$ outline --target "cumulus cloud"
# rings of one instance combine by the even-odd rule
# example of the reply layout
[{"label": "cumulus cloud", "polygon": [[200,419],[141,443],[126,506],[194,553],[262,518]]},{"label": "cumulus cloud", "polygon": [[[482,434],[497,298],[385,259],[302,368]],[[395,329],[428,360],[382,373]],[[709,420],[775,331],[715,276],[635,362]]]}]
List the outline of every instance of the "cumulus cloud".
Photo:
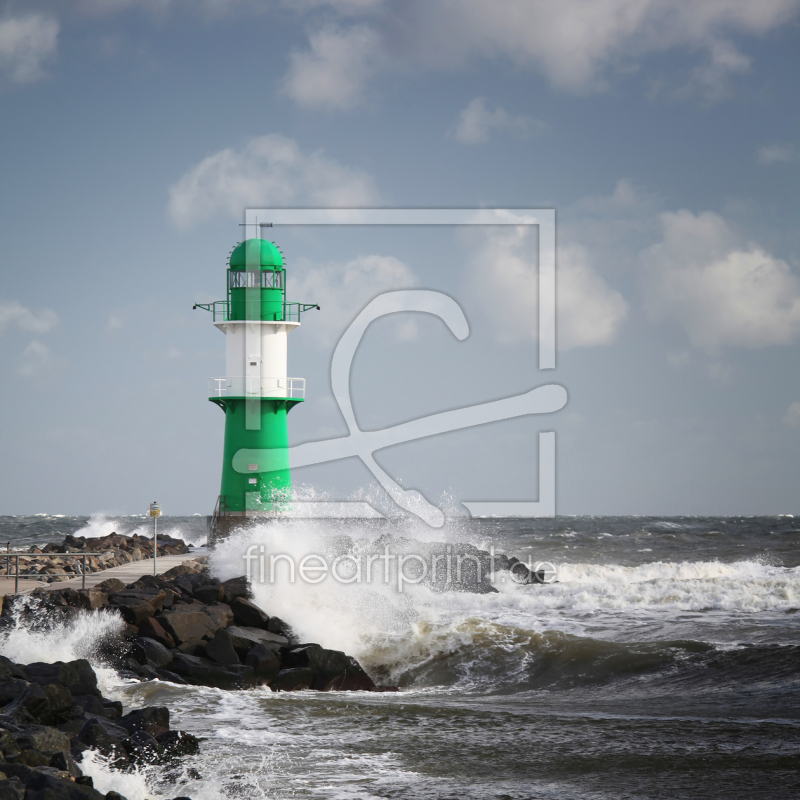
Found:
[{"label": "cumulus cloud", "polygon": [[[473,251],[471,284],[473,292],[481,298],[481,306],[489,316],[498,340],[505,343],[538,340],[538,304],[537,239],[532,227],[504,227],[474,234],[483,238],[483,245]],[[587,249],[577,243],[558,246],[556,262],[557,308],[557,346],[562,350],[585,346],[605,345],[613,341],[627,313],[628,306],[620,293],[610,288],[594,270]]]},{"label": "cumulus cloud", "polygon": [[791,343],[800,333],[800,282],[786,262],[773,256],[754,242],[742,244],[723,218],[711,212],[695,215],[688,211],[661,214],[663,240],[642,253],[646,307],[653,321],[672,319],[682,326],[695,346],[713,351],[724,345],[744,346],[753,348]]},{"label": "cumulus cloud", "polygon": [[49,309],[44,309],[40,311],[33,311],[16,301],[0,301],[0,335],[7,329],[14,327],[22,331],[40,335],[48,333],[58,325],[59,317],[55,312]]},{"label": "cumulus cloud", "polygon": [[487,108],[485,98],[478,97],[472,100],[462,112],[455,129],[455,138],[464,144],[477,144],[487,142],[492,131],[505,131],[513,133],[519,136],[524,136],[543,128],[543,124],[528,116],[521,115],[517,116],[512,115],[499,106],[492,112]]},{"label": "cumulus cloud", "polygon": [[290,67],[284,83],[284,90],[301,106],[330,109],[350,109],[361,101],[368,77],[374,70],[381,54],[380,38],[374,30],[364,25],[357,25],[348,29],[327,27],[310,35],[310,50],[292,53],[290,57]]},{"label": "cumulus cloud", "polygon": [[[291,293],[293,297],[303,298],[305,302],[314,302],[319,304],[323,311],[314,318],[315,341],[326,346],[335,342],[358,313],[373,299],[384,292],[413,287],[418,284],[418,279],[411,269],[402,261],[392,256],[365,255],[346,262],[330,262],[319,266],[301,258],[293,268]],[[399,321],[396,332],[399,339],[415,338],[416,326],[408,319]]]},{"label": "cumulus cloud", "polygon": [[777,164],[784,164],[797,163],[800,159],[800,154],[795,146],[791,144],[772,144],[759,148],[757,155],[757,161],[760,165],[767,166],[771,166]]},{"label": "cumulus cloud", "polygon": [[[800,8],[800,0],[716,0],[700,3],[669,0],[496,0],[406,0],[401,11],[389,4],[365,2],[363,11],[368,20],[346,32],[328,30],[311,34],[309,51],[293,55],[288,78],[290,87],[297,76],[302,78],[292,96],[304,105],[326,105],[322,98],[329,90],[336,99],[327,105],[350,108],[362,94],[366,81],[382,68],[401,70],[456,69],[476,60],[504,58],[519,68],[541,72],[554,87],[577,94],[604,89],[615,69],[629,69],[647,55],[678,49],[705,54],[681,93],[687,95],[699,93],[708,100],[721,99],[730,89],[730,77],[750,69],[750,59],[737,48],[732,37],[763,35],[790,20]],[[361,10],[358,2],[310,2],[303,7],[323,5],[329,9],[339,7],[351,18]],[[354,47],[346,47],[350,36]]]},{"label": "cumulus cloud", "polygon": [[52,17],[39,13],[23,16],[0,19],[0,76],[4,76],[9,82],[22,84],[33,82],[45,76],[44,65],[56,55],[59,30],[59,23]]},{"label": "cumulus cloud", "polygon": [[253,139],[241,151],[228,148],[206,158],[187,172],[170,190],[168,213],[174,224],[180,228],[187,229],[222,212],[239,219],[245,208],[255,206],[288,206],[294,204],[324,207],[363,207],[375,205],[379,199],[373,180],[369,174],[343,166],[319,151],[306,155],[293,140],[274,134]]}]

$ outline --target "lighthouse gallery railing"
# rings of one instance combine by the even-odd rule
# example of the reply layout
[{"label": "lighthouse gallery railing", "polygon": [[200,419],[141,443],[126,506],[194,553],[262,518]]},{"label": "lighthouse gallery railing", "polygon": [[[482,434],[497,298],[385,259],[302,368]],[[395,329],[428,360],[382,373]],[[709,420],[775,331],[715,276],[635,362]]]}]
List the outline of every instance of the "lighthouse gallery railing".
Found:
[{"label": "lighthouse gallery railing", "polygon": [[[267,321],[293,321],[300,322],[302,313],[311,309],[319,310],[319,305],[315,304],[307,304],[295,302],[284,302],[283,307],[282,316],[275,315],[276,319]],[[208,311],[212,313],[214,322],[221,321],[231,321],[229,313],[228,301],[223,300],[205,304],[197,303],[192,308],[199,308]]]},{"label": "lighthouse gallery railing", "polygon": [[272,398],[276,397],[294,399],[305,399],[305,378],[277,378],[253,376],[234,377],[214,378],[209,378],[209,396],[222,398],[227,397],[259,397]]}]

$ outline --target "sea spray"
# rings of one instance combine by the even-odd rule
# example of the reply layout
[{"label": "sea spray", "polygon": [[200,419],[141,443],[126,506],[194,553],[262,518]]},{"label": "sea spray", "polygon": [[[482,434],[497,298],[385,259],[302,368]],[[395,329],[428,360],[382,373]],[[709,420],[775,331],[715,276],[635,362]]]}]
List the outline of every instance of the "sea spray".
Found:
[{"label": "sea spray", "polygon": [[120,633],[125,625],[117,612],[107,610],[81,611],[69,620],[53,619],[38,598],[26,594],[15,597],[10,614],[4,615],[4,620],[8,620],[6,626],[0,630],[0,653],[16,663],[26,664],[36,662],[53,663],[59,661],[66,662],[83,658],[89,660],[97,675],[99,688],[103,692],[113,692],[121,681],[116,671],[106,665],[101,656],[102,646]]}]

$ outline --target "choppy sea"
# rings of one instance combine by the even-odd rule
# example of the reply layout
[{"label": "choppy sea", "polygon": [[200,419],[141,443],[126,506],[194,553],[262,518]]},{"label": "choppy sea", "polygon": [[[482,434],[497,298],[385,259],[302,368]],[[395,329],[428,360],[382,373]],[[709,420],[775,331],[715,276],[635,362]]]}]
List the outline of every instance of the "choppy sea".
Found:
[{"label": "choppy sea", "polygon": [[[301,639],[354,654],[376,678],[402,686],[400,693],[272,693],[267,689],[236,691],[126,681],[96,661],[93,643],[114,624],[95,615],[50,633],[19,629],[0,643],[0,653],[19,660],[55,660],[85,656],[95,658],[104,693],[130,706],[162,704],[171,708],[172,725],[204,738],[201,755],[174,766],[121,775],[97,758],[84,765],[102,790],[116,789],[131,800],[187,795],[193,798],[395,798],[541,800],[635,798],[800,798],[800,521],[789,517],[670,518],[560,517],[548,520],[451,520],[439,531],[409,521],[275,520],[225,542],[211,552],[211,567],[222,579],[243,573],[246,551],[290,556],[364,550],[365,542],[409,541],[465,543],[556,566],[556,583],[522,586],[498,572],[495,593],[435,592],[428,585],[333,580],[310,584],[278,569],[273,581],[253,584],[257,603],[291,623]],[[57,540],[67,533],[93,536],[150,531],[148,519],[87,517],[0,517],[0,550]],[[205,537],[205,518],[161,519],[158,530],[201,545]]]}]

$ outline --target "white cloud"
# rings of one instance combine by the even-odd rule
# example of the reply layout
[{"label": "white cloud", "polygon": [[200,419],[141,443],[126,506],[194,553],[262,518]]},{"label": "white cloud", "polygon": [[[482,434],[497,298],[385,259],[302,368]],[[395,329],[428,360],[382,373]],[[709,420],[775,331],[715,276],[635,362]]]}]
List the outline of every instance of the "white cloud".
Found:
[{"label": "white cloud", "polygon": [[268,135],[251,140],[242,150],[226,149],[208,157],[192,168],[170,189],[168,212],[175,226],[187,229],[221,212],[240,219],[247,206],[274,206],[298,204],[325,207],[362,207],[375,205],[379,199],[371,175],[345,167],[320,152],[304,154],[293,140],[277,135]]},{"label": "white cloud", "polygon": [[[348,262],[332,262],[322,265],[315,265],[300,258],[292,270],[291,287],[292,299],[296,298],[302,302],[313,302],[320,304],[321,312],[312,312],[315,341],[326,346],[336,341],[353,319],[373,299],[383,292],[413,287],[418,284],[417,278],[410,268],[397,258],[389,256],[369,255],[359,257]],[[407,320],[401,320],[395,332],[400,339],[414,338],[417,329],[404,324]]]},{"label": "white cloud", "polygon": [[757,155],[757,160],[760,165],[766,166],[770,166],[783,163],[788,164],[800,161],[800,154],[795,146],[791,144],[773,144],[759,148]]},{"label": "white cloud", "polygon": [[789,407],[784,417],[784,423],[788,426],[794,428],[800,428],[800,402],[794,401]]},{"label": "white cloud", "polygon": [[[538,285],[535,235],[529,227],[505,227],[475,234],[483,238],[483,245],[474,250],[471,278],[473,293],[481,299],[481,305],[489,315],[499,342],[536,341],[538,337]],[[562,350],[578,347],[609,344],[613,341],[629,307],[620,293],[609,288],[591,266],[588,249],[573,243],[559,246],[557,251],[556,272],[557,296],[557,346]]]},{"label": "white cloud", "polygon": [[708,212],[696,216],[685,209],[677,212],[662,214],[663,240],[643,252],[645,300],[648,312],[653,320],[673,319],[682,326],[695,346],[713,351],[723,345],[758,347],[791,343],[800,333],[800,282],[785,262],[771,255],[755,243],[742,244],[720,215]]},{"label": "white cloud", "polygon": [[29,309],[16,301],[0,301],[0,335],[8,328],[14,327],[26,332],[42,335],[47,333],[54,329],[59,323],[58,315],[48,308],[37,312]]},{"label": "white cloud", "polygon": [[[369,17],[369,25],[350,29],[355,33],[332,32],[311,34],[311,51],[293,56],[289,78],[303,77],[292,96],[301,104],[351,107],[361,96],[366,81],[380,69],[409,70],[458,69],[475,60],[505,58],[518,68],[541,72],[554,87],[575,93],[603,90],[615,70],[631,71],[644,56],[678,49],[707,54],[681,93],[685,95],[700,93],[708,100],[718,100],[730,90],[730,77],[750,69],[750,59],[735,47],[733,36],[760,36],[791,20],[800,7],[800,0],[708,0],[694,3],[681,0],[482,0],[407,0],[400,11],[389,4],[365,2],[363,14]],[[338,8],[351,18],[361,10],[358,2],[304,2],[303,7]],[[353,48],[346,47],[349,35],[354,36]],[[324,97],[328,90],[334,99],[326,104]]]},{"label": "white cloud", "polygon": [[56,360],[51,350],[45,345],[37,340],[33,340],[29,344],[21,353],[18,369],[19,374],[25,377],[33,377],[53,368],[56,363]]},{"label": "white cloud", "polygon": [[493,112],[488,109],[484,98],[479,97],[472,100],[462,112],[455,130],[455,137],[464,144],[476,144],[488,141],[490,134],[493,130],[511,132],[519,136],[524,136],[536,130],[540,130],[545,126],[528,116],[521,115],[517,116],[512,115],[499,106]]},{"label": "white cloud", "polygon": [[56,55],[59,24],[54,18],[41,14],[31,14],[26,16],[9,17],[0,21],[0,76],[6,76],[8,80],[14,83],[28,83],[41,79],[45,75],[44,64]]},{"label": "white cloud", "polygon": [[717,102],[732,93],[731,77],[735,75],[748,72],[751,68],[751,62],[749,58],[738,51],[734,44],[728,41],[717,41],[709,44],[709,57],[707,61],[695,68],[688,83],[677,93],[679,97],[696,95],[709,102]]},{"label": "white cloud", "polygon": [[285,90],[300,106],[331,109],[350,109],[361,101],[368,77],[375,69],[381,53],[380,38],[374,30],[364,25],[357,25],[348,29],[342,29],[328,26],[310,35],[310,50],[305,52],[294,52],[290,57],[290,67],[284,82]]}]

